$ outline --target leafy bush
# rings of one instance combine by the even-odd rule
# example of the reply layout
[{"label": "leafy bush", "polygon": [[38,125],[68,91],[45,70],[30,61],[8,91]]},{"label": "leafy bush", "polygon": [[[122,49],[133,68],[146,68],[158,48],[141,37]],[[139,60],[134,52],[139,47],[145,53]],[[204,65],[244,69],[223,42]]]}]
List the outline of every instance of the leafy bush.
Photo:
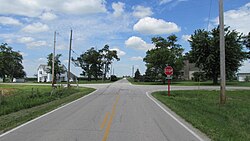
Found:
[{"label": "leafy bush", "polygon": [[245,81],[245,82],[249,82],[250,80],[250,76],[246,76]]},{"label": "leafy bush", "polygon": [[192,80],[197,81],[195,82],[202,81],[206,81],[206,76],[204,72],[195,72],[194,71]]},{"label": "leafy bush", "polygon": [[117,81],[118,79],[115,75],[111,75],[111,81]]}]

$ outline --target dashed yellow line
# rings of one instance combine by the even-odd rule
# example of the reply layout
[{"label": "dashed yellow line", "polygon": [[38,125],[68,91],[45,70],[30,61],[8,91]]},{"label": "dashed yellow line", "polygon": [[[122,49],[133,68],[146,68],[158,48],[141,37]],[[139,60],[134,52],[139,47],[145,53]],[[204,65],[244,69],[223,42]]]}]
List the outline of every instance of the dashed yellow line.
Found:
[{"label": "dashed yellow line", "polygon": [[100,128],[102,130],[106,124],[107,121],[110,113],[108,112],[107,112],[103,121]]},{"label": "dashed yellow line", "polygon": [[106,141],[108,137],[110,130],[113,118],[115,114],[116,106],[119,100],[120,96],[118,95],[117,94],[116,100],[112,108],[112,111],[109,122],[108,121],[107,127],[104,134],[102,141]]}]

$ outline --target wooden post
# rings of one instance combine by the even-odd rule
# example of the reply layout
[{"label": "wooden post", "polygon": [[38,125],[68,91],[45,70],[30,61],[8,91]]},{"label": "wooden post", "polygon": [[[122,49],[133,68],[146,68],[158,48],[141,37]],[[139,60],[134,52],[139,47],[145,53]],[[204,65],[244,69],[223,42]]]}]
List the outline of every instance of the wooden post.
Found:
[{"label": "wooden post", "polygon": [[220,84],[221,82],[220,89],[220,104],[225,104],[226,100],[226,96],[225,91],[226,87],[226,83],[225,66],[225,45],[224,28],[224,11],[223,0],[219,0],[219,20],[220,36],[220,77],[221,81]]}]

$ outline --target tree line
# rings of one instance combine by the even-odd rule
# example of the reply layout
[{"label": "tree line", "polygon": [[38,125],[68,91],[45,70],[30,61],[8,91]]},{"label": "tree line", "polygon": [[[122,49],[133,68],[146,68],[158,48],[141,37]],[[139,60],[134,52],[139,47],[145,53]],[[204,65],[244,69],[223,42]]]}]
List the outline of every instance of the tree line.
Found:
[{"label": "tree line", "polygon": [[[152,42],[156,47],[147,51],[143,60],[146,64],[147,69],[143,78],[144,81],[153,81],[160,80],[165,83],[164,67],[168,65],[172,66],[174,70],[174,79],[179,79],[181,75],[181,71],[183,68],[185,59],[193,63],[200,69],[203,74],[196,74],[203,77],[204,78],[213,80],[213,84],[217,84],[220,73],[220,63],[219,30],[219,26],[209,31],[202,29],[195,30],[190,39],[188,40],[192,49],[184,55],[184,49],[178,42],[177,36],[173,34],[165,38],[159,36],[152,38]],[[102,49],[98,50],[92,47],[78,56],[77,58],[72,58],[72,60],[77,66],[82,68],[82,72],[81,75],[87,76],[89,82],[93,78],[96,80],[101,77],[105,80],[107,79],[107,73],[109,72],[111,64],[115,61],[119,61],[120,59],[115,50],[110,50],[109,45],[105,45]],[[228,79],[234,78],[243,61],[250,58],[250,32],[246,35],[235,30],[230,30],[230,27],[225,27],[225,45],[226,57],[225,55],[226,63],[226,75]],[[19,51],[14,51],[7,43],[0,45],[0,77],[5,82],[7,77],[11,82],[15,78],[22,78],[26,76],[22,63],[23,57]],[[61,54],[57,54],[55,57],[55,77],[59,75],[59,76],[66,71],[62,67],[60,59]],[[48,60],[47,65],[50,66],[48,72],[52,74],[52,54],[49,54],[47,58]],[[136,77],[141,75],[137,72]]]},{"label": "tree line", "polygon": [[[202,29],[195,30],[194,34],[192,34],[190,39],[188,40],[191,46],[191,50],[185,54],[183,54],[184,50],[181,45],[177,43],[177,39],[176,35],[171,35],[166,38],[160,37],[153,37],[152,42],[156,47],[147,51],[145,56],[143,60],[146,64],[147,69],[144,77],[139,75],[138,69],[135,76],[138,77],[134,79],[142,78],[142,81],[151,81],[162,80],[163,83],[165,83],[165,79],[164,68],[168,65],[172,66],[174,70],[174,79],[180,78],[180,72],[184,66],[184,60],[188,60],[192,63],[195,63],[195,66],[199,68],[204,75],[205,78],[208,79],[213,80],[213,84],[217,84],[220,76],[220,66],[219,27],[217,27],[209,31]],[[226,57],[225,55],[226,63],[226,75],[228,79],[234,78],[241,65],[243,61],[250,58],[250,51],[246,51],[250,49],[250,31],[248,35],[243,35],[243,33],[238,32],[235,30],[230,30],[230,27],[225,27],[225,45]]]},{"label": "tree line", "polygon": [[[86,76],[87,76],[88,81],[90,81],[92,80],[92,76],[95,80],[98,80],[98,78],[103,77],[104,81],[107,79],[107,73],[109,72],[111,64],[116,60],[119,61],[120,59],[117,54],[117,51],[113,50],[110,50],[109,45],[105,45],[102,49],[98,50],[92,47],[93,48],[91,48],[79,55],[79,57],[75,58],[71,58],[72,62],[78,67],[81,67],[82,71],[83,72],[79,75]],[[61,54],[57,54],[55,57],[54,80],[58,79],[57,78],[56,76],[60,76],[61,74],[66,72],[66,71],[62,66],[60,59],[59,58],[63,55]],[[52,61],[53,55],[52,53],[48,55],[47,60],[47,64],[49,67],[48,72],[51,73],[52,73]]]}]

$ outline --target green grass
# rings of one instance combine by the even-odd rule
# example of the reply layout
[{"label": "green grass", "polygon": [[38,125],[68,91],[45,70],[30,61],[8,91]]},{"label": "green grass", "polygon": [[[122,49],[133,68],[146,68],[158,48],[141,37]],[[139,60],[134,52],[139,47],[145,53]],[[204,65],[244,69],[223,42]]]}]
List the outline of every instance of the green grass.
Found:
[{"label": "green grass", "polygon": [[[77,83],[80,84],[97,84],[108,83],[112,83],[115,81],[105,80],[107,81],[97,80],[98,81],[94,80],[89,81],[85,80],[81,80]],[[24,83],[34,83],[47,84],[51,84],[51,82],[37,82],[35,81],[31,82],[33,81],[29,81]],[[57,82],[57,84],[67,84],[67,82]],[[78,84],[75,82],[70,82],[70,84]]]},{"label": "green grass", "polygon": [[[214,85],[213,84],[212,81],[199,82],[189,81],[178,81],[172,80],[171,83],[171,85],[178,86],[200,86],[198,85],[203,86],[215,86]],[[233,86],[246,87],[250,87],[250,82],[243,82],[233,81],[229,81],[225,84],[227,84],[227,86]],[[131,78],[129,78],[128,81],[133,84],[136,85],[165,85],[161,82],[133,82],[135,81]],[[167,84],[167,80],[166,82],[165,86]],[[219,86],[219,84],[217,85],[215,85],[216,86]]]},{"label": "green grass", "polygon": [[[8,85],[0,85],[0,89],[4,89],[5,95],[0,97],[1,104],[0,105],[0,133],[10,129],[30,120],[36,117],[54,109],[58,107],[63,104],[70,102],[79,98],[95,90],[91,88],[71,88],[69,89],[63,88],[55,90],[51,96],[51,87],[47,86],[42,86]],[[33,95],[32,92],[32,87],[33,89]]]},{"label": "green grass", "polygon": [[213,140],[220,141],[229,141],[240,140],[245,141],[250,140],[250,91],[245,90],[235,91],[227,91],[227,101],[225,105],[219,105],[219,91],[192,91],[172,91],[170,97],[168,97],[166,92],[156,92],[151,94],[156,98],[190,123],[195,127],[199,129],[206,134]]}]

